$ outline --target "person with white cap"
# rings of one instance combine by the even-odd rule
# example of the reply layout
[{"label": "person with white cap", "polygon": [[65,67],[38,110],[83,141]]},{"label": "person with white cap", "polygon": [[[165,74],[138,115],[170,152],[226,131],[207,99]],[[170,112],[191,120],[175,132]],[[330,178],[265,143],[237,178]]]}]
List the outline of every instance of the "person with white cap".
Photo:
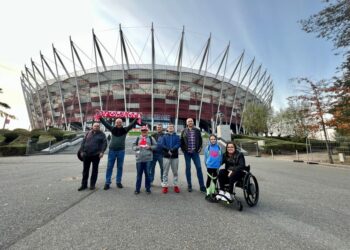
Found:
[{"label": "person with white cap", "polygon": [[155,150],[157,146],[157,143],[154,138],[148,135],[148,126],[141,126],[141,135],[137,137],[133,143],[132,148],[135,152],[136,158],[136,164],[137,176],[136,183],[135,194],[139,194],[141,188],[142,178],[143,172],[145,175],[145,186],[147,194],[150,194],[151,192],[150,176],[149,175],[150,171],[151,163],[153,159],[153,154],[152,150]]}]

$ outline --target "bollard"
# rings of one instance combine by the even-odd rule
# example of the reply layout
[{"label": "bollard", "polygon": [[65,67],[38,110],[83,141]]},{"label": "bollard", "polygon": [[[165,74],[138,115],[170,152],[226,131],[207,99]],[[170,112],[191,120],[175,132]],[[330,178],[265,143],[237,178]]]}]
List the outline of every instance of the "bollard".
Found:
[{"label": "bollard", "polygon": [[338,155],[339,157],[339,161],[340,163],[344,163],[345,162],[345,158],[343,153],[339,153]]},{"label": "bollard", "polygon": [[274,159],[274,156],[272,148],[271,151],[272,159]]},{"label": "bollard", "polygon": [[298,159],[294,160],[292,161],[294,162],[304,162],[304,161],[299,159],[298,149],[297,151],[296,149],[296,158]]}]

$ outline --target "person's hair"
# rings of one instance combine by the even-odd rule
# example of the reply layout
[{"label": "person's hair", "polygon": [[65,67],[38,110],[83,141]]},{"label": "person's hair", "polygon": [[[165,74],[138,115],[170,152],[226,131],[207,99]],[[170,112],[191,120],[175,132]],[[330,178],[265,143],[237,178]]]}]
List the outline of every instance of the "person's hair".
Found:
[{"label": "person's hair", "polygon": [[227,148],[228,150],[228,145],[233,145],[236,152],[237,148],[236,144],[232,141],[229,142],[227,142],[225,151],[226,155],[228,155],[228,151]]},{"label": "person's hair", "polygon": [[217,140],[217,136],[214,134],[210,134],[209,137],[209,141],[211,137],[215,137],[216,141]]},{"label": "person's hair", "polygon": [[163,124],[162,123],[158,123],[157,126],[159,126],[163,127]]},{"label": "person's hair", "polygon": [[172,125],[173,126],[175,125],[172,123],[168,123],[168,126]]}]

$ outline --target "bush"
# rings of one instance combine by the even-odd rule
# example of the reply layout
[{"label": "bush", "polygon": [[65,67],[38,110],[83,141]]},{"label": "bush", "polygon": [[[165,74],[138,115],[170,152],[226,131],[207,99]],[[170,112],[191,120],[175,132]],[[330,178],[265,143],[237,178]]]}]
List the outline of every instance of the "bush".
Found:
[{"label": "bush", "polygon": [[0,135],[4,135],[6,133],[11,131],[7,129],[6,129],[0,129]]},{"label": "bush", "polygon": [[298,152],[302,152],[306,151],[305,145],[301,143],[295,143],[289,142],[283,143],[273,142],[275,143],[270,143],[265,145],[263,151],[266,153],[271,153],[271,151],[272,149],[274,153],[281,153],[284,151],[291,152],[295,152],[295,150],[298,150]]},{"label": "bush", "polygon": [[16,144],[18,145],[11,145],[1,146],[0,149],[0,155],[3,156],[21,156],[25,155],[26,151],[26,145],[20,144]]},{"label": "bush", "polygon": [[14,129],[13,132],[15,132],[20,135],[30,135],[30,132],[28,130],[24,129],[23,129],[17,128],[19,129]]},{"label": "bush", "polygon": [[39,129],[35,129],[31,131],[30,134],[32,139],[34,138],[38,138],[42,135],[47,134],[47,132],[43,130]]},{"label": "bush", "polygon": [[5,138],[5,143],[9,143],[15,140],[19,135],[19,134],[14,131],[9,131],[5,133],[4,136],[6,139]]},{"label": "bush", "polygon": [[63,137],[65,139],[72,139],[76,137],[76,134],[74,133],[70,133],[68,134],[64,134]]},{"label": "bush", "polygon": [[56,128],[51,128],[48,130],[48,134],[49,134],[55,137],[57,141],[58,142],[63,140],[64,138],[64,131],[61,130]]}]

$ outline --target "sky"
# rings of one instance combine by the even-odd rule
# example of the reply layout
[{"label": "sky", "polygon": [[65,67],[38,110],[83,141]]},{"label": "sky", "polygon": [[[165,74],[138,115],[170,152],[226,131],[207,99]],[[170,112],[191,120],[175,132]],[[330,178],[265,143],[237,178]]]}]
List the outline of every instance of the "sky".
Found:
[{"label": "sky", "polygon": [[[245,66],[255,57],[256,65],[262,64],[262,68],[267,70],[274,84],[274,93],[272,105],[276,110],[287,106],[286,98],[295,94],[296,86],[290,79],[297,77],[307,77],[315,81],[332,77],[342,60],[342,56],[336,56],[331,43],[301,30],[301,26],[298,21],[318,12],[327,5],[320,0],[175,0],[47,0],[13,0],[9,1],[0,1],[0,86],[3,90],[0,100],[10,105],[11,109],[6,111],[16,116],[6,128],[29,128],[29,121],[20,82],[20,76],[25,64],[29,67],[31,58],[40,65],[39,51],[52,60],[52,43],[64,55],[70,58],[69,37],[88,55],[92,57],[92,29],[110,52],[114,53],[117,42],[118,30],[120,23],[127,38],[135,48],[135,56],[150,53],[148,37],[152,21],[155,29],[157,52],[157,63],[168,63],[174,65],[178,41],[185,25],[185,52],[188,65],[200,62],[199,56],[210,34],[212,39],[209,61],[209,71],[215,72],[219,56],[230,41],[230,55],[228,63],[232,67],[244,49],[246,57]],[[2,129],[4,118],[0,117],[0,125]],[[95,65],[86,65],[91,68]]]}]

